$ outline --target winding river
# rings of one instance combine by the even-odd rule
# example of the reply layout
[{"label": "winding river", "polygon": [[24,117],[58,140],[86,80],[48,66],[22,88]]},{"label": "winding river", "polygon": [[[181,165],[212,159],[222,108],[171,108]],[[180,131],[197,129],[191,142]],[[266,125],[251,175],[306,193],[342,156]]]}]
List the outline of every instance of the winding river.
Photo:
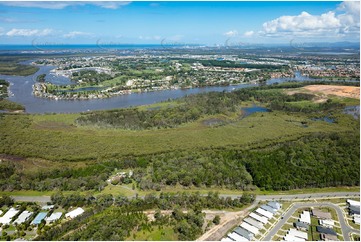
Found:
[{"label": "winding river", "polygon": [[[39,66],[39,70],[35,74],[23,77],[24,76],[16,76],[0,75],[0,79],[4,79],[10,82],[10,95],[9,100],[20,103],[24,105],[27,113],[72,113],[93,110],[99,110],[120,108],[143,105],[150,104],[171,99],[182,97],[186,95],[214,91],[231,91],[235,89],[256,86],[256,84],[243,84],[228,86],[218,86],[206,87],[187,89],[169,90],[149,92],[139,93],[135,93],[127,95],[122,95],[104,99],[76,100],[56,100],[41,98],[34,96],[32,92],[32,86],[36,81],[36,77],[41,74],[46,74],[46,80],[55,84],[68,84],[72,82],[66,77],[53,75],[50,71],[56,67],[52,66]],[[281,78],[271,79],[267,81],[267,84],[280,83],[290,80],[297,81],[312,81],[312,78],[302,76],[297,72],[294,78]],[[21,64],[29,64],[33,61],[26,61]]]}]

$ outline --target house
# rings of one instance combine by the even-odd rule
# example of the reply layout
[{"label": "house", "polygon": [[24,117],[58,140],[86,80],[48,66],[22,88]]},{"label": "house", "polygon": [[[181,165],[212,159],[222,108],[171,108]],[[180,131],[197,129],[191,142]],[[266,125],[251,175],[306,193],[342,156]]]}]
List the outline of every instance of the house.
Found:
[{"label": "house", "polygon": [[231,233],[227,235],[229,238],[230,238],[235,241],[249,241],[249,240],[238,234],[234,232]]},{"label": "house", "polygon": [[255,227],[247,223],[244,222],[240,224],[240,228],[241,227],[250,232],[254,234],[255,235],[257,235],[259,232],[258,228]]},{"label": "house", "polygon": [[262,209],[271,213],[274,214],[278,211],[277,210],[267,205],[262,205],[261,207]]},{"label": "house", "polygon": [[252,212],[252,213],[249,214],[249,216],[264,224],[266,224],[268,222],[268,218],[263,216],[261,216],[257,214]]},{"label": "house", "polygon": [[360,207],[358,206],[350,205],[349,208],[349,213],[352,214],[356,214],[360,215]]},{"label": "house", "polygon": [[54,205],[47,205],[45,206],[44,206],[40,209],[45,210],[50,210],[54,208]]},{"label": "house", "polygon": [[258,228],[259,229],[263,229],[263,224],[261,222],[257,221],[256,220],[249,217],[248,217],[243,220],[243,221],[248,223],[253,226]]},{"label": "house", "polygon": [[309,227],[309,225],[303,222],[297,221],[294,223],[294,226],[299,230],[304,231],[308,231]]},{"label": "house", "polygon": [[239,227],[237,227],[232,231],[234,232],[249,240],[253,240],[254,238],[254,234],[248,231],[243,228]]},{"label": "house", "polygon": [[34,212],[30,212],[25,210],[25,211],[22,212],[14,222],[15,225],[15,223],[17,224],[21,224],[25,222],[33,213]]},{"label": "house", "polygon": [[307,224],[311,224],[311,219],[310,212],[308,211],[304,211],[300,214],[300,218],[299,221],[304,223]]},{"label": "house", "polygon": [[261,208],[259,208],[254,212],[256,212],[261,215],[267,217],[269,219],[271,219],[273,216],[273,214]]},{"label": "house", "polygon": [[10,224],[10,223],[13,218],[19,211],[14,208],[10,208],[3,216],[4,217],[0,217],[0,223],[2,223],[4,225]]},{"label": "house", "polygon": [[346,201],[349,205],[350,206],[355,206],[360,207],[360,201],[353,200],[349,199],[346,200]]},{"label": "house", "polygon": [[61,212],[55,212],[51,214],[52,215],[48,217],[44,220],[48,223],[51,223],[61,218],[61,217],[63,213]]},{"label": "house", "polygon": [[74,210],[65,214],[66,219],[67,218],[71,218],[72,219],[82,214],[83,212],[84,214],[84,209],[83,209],[79,207]]},{"label": "house", "polygon": [[37,215],[31,223],[32,224],[36,225],[40,224],[42,220],[46,217],[47,213],[48,212],[41,212],[37,214]]},{"label": "house", "polygon": [[277,202],[271,201],[272,202],[268,202],[267,205],[277,210],[277,211],[282,208],[282,204],[281,204]]},{"label": "house", "polygon": [[223,238],[219,241],[224,242],[232,242],[233,240],[228,237],[224,237],[226,238]]},{"label": "house", "polygon": [[292,236],[307,240],[308,239],[308,235],[307,232],[305,232],[294,229],[291,228],[287,233]]},{"label": "house", "polygon": [[320,218],[319,223],[320,225],[324,227],[331,228],[333,228],[334,224],[335,224],[333,220],[325,219],[327,220],[321,220]]},{"label": "house", "polygon": [[320,236],[321,240],[326,241],[338,241],[337,235],[325,234],[321,233]]},{"label": "house", "polygon": [[331,213],[321,211],[317,209],[313,209],[312,212],[313,216],[314,216],[320,219],[332,219]]},{"label": "house", "polygon": [[317,232],[324,234],[328,234],[337,236],[337,234],[333,229],[320,226],[317,226],[316,229]]}]

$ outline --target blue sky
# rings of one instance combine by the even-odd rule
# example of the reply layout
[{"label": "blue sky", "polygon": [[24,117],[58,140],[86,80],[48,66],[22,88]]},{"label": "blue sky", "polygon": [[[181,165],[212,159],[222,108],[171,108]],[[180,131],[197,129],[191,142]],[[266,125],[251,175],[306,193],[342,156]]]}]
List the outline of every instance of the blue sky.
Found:
[{"label": "blue sky", "polygon": [[9,2],[0,2],[0,44],[104,44],[205,44],[210,46],[249,43],[286,43],[290,41],[303,42],[311,41],[316,42],[359,41],[360,31],[360,2],[330,2],[326,1],[318,2],[243,2],[13,2]]}]

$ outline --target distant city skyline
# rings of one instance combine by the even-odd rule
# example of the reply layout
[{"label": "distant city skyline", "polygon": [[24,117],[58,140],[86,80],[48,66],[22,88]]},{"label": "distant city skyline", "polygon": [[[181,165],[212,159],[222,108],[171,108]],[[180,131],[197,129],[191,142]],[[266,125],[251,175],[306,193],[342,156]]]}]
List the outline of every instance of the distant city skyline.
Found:
[{"label": "distant city skyline", "polygon": [[9,1],[0,3],[0,44],[46,45],[87,44],[107,45],[138,44],[188,45],[193,44],[212,46],[227,46],[247,44],[261,44],[317,42],[339,42],[344,41],[359,42],[360,36],[360,2],[356,1],[338,2],[329,1],[315,2],[168,2],[22,2]]}]

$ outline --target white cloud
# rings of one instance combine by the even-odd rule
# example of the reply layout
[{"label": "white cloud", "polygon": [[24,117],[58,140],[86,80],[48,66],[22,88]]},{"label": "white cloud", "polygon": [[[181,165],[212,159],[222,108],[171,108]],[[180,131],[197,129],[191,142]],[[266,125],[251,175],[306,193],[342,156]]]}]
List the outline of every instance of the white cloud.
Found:
[{"label": "white cloud", "polygon": [[[360,2],[344,2],[339,5],[337,10],[324,13],[320,15],[312,15],[305,11],[296,16],[282,16],[273,20],[263,23],[263,31],[259,31],[261,35],[277,37],[282,36],[314,37],[341,37],[353,35],[359,35],[360,29]],[[337,13],[337,11],[341,11],[343,13]]]},{"label": "white cloud", "polygon": [[37,29],[18,29],[14,28],[7,32],[6,35],[11,37],[20,36],[24,37],[35,36],[45,36],[49,35],[54,32],[53,31],[52,29],[45,29],[41,30]]},{"label": "white cloud", "polygon": [[238,35],[238,31],[234,30],[230,30],[232,31],[229,31],[223,34],[224,35],[228,37],[233,37],[237,35]]},{"label": "white cloud", "polygon": [[103,8],[112,9],[117,9],[123,6],[130,4],[132,2],[119,1],[115,2],[107,1],[95,1],[93,2],[87,2],[87,4],[92,4]]},{"label": "white cloud", "polygon": [[81,36],[94,36],[92,35],[94,34],[85,32],[77,31],[72,31],[68,33],[63,35],[64,38],[73,38]]},{"label": "white cloud", "polygon": [[245,37],[250,37],[254,35],[254,31],[246,31],[244,34]]},{"label": "white cloud", "polygon": [[5,2],[1,2],[0,4],[8,6],[19,7],[44,8],[42,9],[63,9],[69,6],[82,6],[88,4],[89,4],[109,9],[116,9],[122,6],[128,5],[130,2],[121,1],[123,2],[102,1],[95,2],[89,1],[80,1],[75,2],[67,1],[40,1],[7,1]]}]

